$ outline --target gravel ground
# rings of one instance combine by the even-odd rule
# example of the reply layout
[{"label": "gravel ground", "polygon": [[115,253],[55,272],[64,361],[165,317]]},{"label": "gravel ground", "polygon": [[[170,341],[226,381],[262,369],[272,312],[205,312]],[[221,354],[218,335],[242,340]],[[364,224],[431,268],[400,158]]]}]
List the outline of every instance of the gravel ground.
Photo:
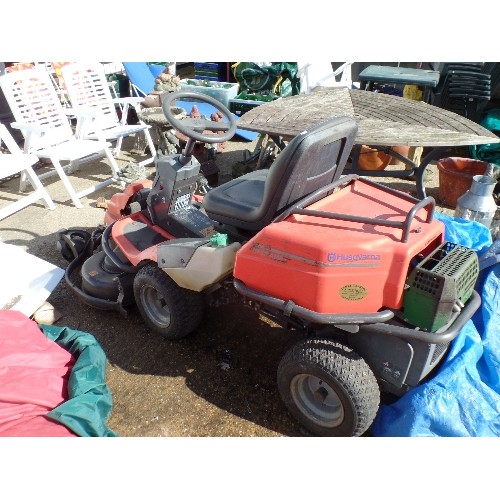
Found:
[{"label": "gravel ground", "polygon": [[[297,338],[251,310],[235,305],[210,310],[202,324],[192,335],[174,343],[150,333],[136,311],[125,319],[117,313],[95,310],[79,302],[62,280],[48,299],[62,317],[56,324],[92,333],[102,345],[108,360],[107,382],[113,395],[113,407],[108,426],[120,436],[259,436],[264,437],[287,436],[303,436],[304,432],[283,406],[276,387],[276,368],[283,353]],[[104,209],[96,207],[96,200],[102,196],[108,199],[120,190],[119,186],[111,186],[82,199],[83,209],[75,209],[69,201],[57,177],[45,183],[57,206],[57,210],[49,211],[39,202],[0,222],[0,241],[25,247],[28,252],[63,268],[68,264],[56,249],[57,233],[61,228],[78,228],[90,230],[103,223]],[[229,180],[234,166],[243,160],[243,150],[253,151],[256,142],[241,141],[236,137],[226,144],[215,160],[220,169],[219,182]],[[83,166],[80,172],[70,177],[78,189],[103,177],[107,168],[104,160]],[[0,184],[1,200],[17,198],[17,179]],[[416,195],[414,182],[388,178],[383,183]],[[428,194],[437,196],[436,165],[430,165],[426,179]],[[131,159],[140,157],[126,153],[120,161],[124,165]],[[437,207],[441,211],[452,213],[445,207]],[[125,148],[131,148],[133,144],[125,142]]]}]

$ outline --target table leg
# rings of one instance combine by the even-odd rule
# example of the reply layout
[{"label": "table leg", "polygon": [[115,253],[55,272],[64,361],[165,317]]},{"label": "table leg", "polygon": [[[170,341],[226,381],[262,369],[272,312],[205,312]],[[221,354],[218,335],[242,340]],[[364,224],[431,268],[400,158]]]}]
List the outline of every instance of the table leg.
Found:
[{"label": "table leg", "polygon": [[373,81],[360,81],[360,90],[371,91],[372,91],[373,87]]},{"label": "table leg", "polygon": [[264,139],[267,138],[267,134],[259,134],[259,136],[256,144],[253,151],[245,150],[243,150],[243,162],[241,163],[245,164],[249,163],[259,158],[261,151],[262,146],[264,142]]},{"label": "table leg", "polygon": [[259,156],[256,168],[258,170],[266,167],[266,162],[270,155],[273,154],[277,155],[279,153],[285,148],[286,144],[280,136],[266,134],[266,140],[262,144],[261,150]]},{"label": "table leg", "polygon": [[443,157],[445,152],[449,149],[449,146],[434,147],[430,152],[425,155],[420,164],[417,168],[415,172],[416,176],[417,195],[419,199],[423,199],[426,197],[426,193],[424,183],[424,177],[425,171],[431,161],[438,159]]},{"label": "table leg", "polygon": [[426,192],[424,182],[424,176],[427,168],[431,161],[445,157],[445,153],[451,146],[442,146],[433,148],[424,157],[418,166],[412,161],[396,152],[392,151],[388,148],[383,146],[373,146],[403,161],[410,169],[403,171],[399,170],[385,171],[374,171],[364,170],[357,168],[358,165],[360,146],[356,144],[353,148],[351,158],[351,168],[347,169],[349,173],[353,173],[361,176],[376,177],[384,177],[407,178],[415,176],[417,192],[417,197],[423,200],[426,196]]}]

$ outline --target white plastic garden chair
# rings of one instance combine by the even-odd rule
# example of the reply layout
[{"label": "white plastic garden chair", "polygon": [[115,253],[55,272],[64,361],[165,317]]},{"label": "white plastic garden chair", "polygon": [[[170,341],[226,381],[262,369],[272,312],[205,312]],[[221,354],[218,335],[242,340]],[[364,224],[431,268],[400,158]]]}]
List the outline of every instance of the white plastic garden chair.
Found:
[{"label": "white plastic garden chair", "polygon": [[4,124],[0,124],[0,147],[3,143],[8,152],[3,154],[0,148],[0,179],[5,179],[20,174],[22,181],[29,181],[35,191],[7,204],[0,209],[0,221],[20,210],[32,204],[42,200],[46,207],[52,210],[56,208],[49,194],[44,187],[33,169],[33,165],[38,162],[38,157],[32,154],[24,154]]},{"label": "white plastic garden chair", "polygon": [[298,68],[297,76],[300,80],[300,94],[307,93],[318,87],[342,87],[353,88],[353,84],[352,80],[351,71],[352,62],[346,62],[334,71],[330,62],[297,62]]},{"label": "white plastic garden chair", "polygon": [[[80,198],[116,182],[125,185],[118,177],[119,168],[110,149],[111,144],[101,140],[97,141],[80,139],[76,137],[66,115],[75,115],[74,109],[64,109],[46,70],[41,67],[7,74],[0,77],[0,84],[15,120],[10,126],[20,129],[24,137],[24,152],[49,159],[55,169],[37,176],[41,180],[58,173],[76,208],[82,208]],[[67,175],[77,171],[81,163],[101,158],[104,154],[107,157],[112,176],[86,189],[76,192]],[[81,113],[77,116],[79,125],[84,120],[93,120],[93,117]],[[21,190],[25,189],[25,183],[21,182]],[[65,162],[64,168],[61,162]]]},{"label": "white plastic garden chair", "polygon": [[[137,134],[143,134],[150,149],[151,156],[140,162],[140,167],[153,163],[156,150],[149,131],[151,127],[142,122],[132,125],[126,123],[129,107],[133,106],[138,113],[143,98],[131,97],[113,98],[110,91],[109,85],[106,79],[103,66],[99,63],[73,63],[62,67],[62,74],[70,100],[72,108],[76,111],[80,110],[93,114],[95,120],[91,122],[87,121],[77,132],[78,136],[87,139],[98,139],[116,142],[114,153],[116,157],[120,154],[123,138]],[[121,120],[116,111],[116,105],[122,105]]]}]

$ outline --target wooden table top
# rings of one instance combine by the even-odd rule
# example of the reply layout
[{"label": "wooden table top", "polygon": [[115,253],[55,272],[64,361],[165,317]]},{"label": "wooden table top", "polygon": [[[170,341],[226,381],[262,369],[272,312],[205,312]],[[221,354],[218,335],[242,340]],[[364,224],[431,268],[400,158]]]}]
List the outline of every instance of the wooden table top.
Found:
[{"label": "wooden table top", "polygon": [[239,128],[282,137],[287,140],[319,123],[335,117],[350,116],[357,122],[358,132],[355,143],[368,145],[391,146],[401,145],[434,147],[443,146],[458,146],[495,143],[500,142],[500,138],[480,125],[460,115],[423,102],[385,94],[345,88],[322,88],[307,94],[287,97],[255,107],[241,116],[238,121]]}]

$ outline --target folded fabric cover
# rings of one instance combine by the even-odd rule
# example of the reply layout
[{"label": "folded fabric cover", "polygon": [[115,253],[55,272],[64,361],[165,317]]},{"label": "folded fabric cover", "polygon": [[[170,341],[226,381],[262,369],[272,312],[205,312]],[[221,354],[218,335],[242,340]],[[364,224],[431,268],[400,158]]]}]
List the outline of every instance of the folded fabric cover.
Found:
[{"label": "folded fabric cover", "polygon": [[9,310],[0,310],[0,436],[62,436],[111,436],[115,435],[106,425],[111,409],[111,394],[105,382],[106,357],[93,335],[63,327],[39,325],[20,312]]}]

